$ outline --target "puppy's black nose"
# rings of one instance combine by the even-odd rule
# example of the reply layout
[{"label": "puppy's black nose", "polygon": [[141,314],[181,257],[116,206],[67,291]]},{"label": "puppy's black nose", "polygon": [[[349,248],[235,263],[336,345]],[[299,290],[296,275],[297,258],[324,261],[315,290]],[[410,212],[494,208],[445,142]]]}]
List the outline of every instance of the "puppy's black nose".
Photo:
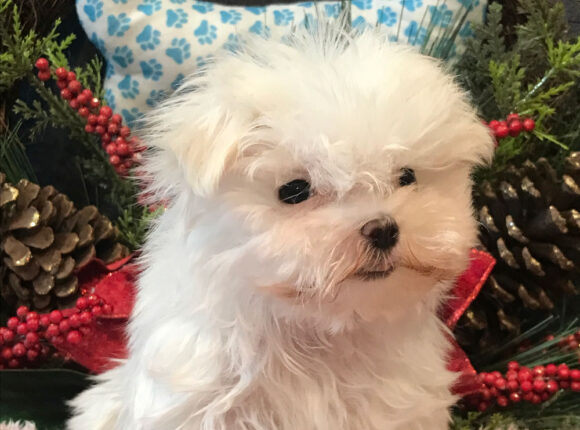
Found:
[{"label": "puppy's black nose", "polygon": [[398,240],[399,234],[399,230],[395,221],[389,217],[382,217],[380,218],[374,219],[366,223],[361,229],[361,233],[370,243],[373,247],[379,250],[386,251],[395,246]]}]

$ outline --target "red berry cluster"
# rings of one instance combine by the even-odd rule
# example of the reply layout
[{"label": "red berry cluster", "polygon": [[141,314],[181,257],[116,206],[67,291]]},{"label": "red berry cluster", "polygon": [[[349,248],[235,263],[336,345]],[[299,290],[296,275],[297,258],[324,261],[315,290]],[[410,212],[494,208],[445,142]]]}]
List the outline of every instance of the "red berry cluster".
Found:
[{"label": "red berry cluster", "polygon": [[482,384],[479,392],[468,397],[469,404],[482,412],[494,403],[501,407],[506,407],[510,404],[525,401],[534,404],[538,404],[548,399],[561,389],[569,389],[576,392],[580,392],[580,369],[571,369],[565,364],[555,365],[537,366],[532,369],[521,365],[513,360],[508,365],[508,370],[504,376],[498,371],[488,373],[482,372],[479,377]]},{"label": "red berry cluster", "polygon": [[75,308],[63,311],[54,310],[47,314],[40,315],[24,306],[18,307],[16,316],[8,319],[6,327],[0,327],[0,369],[9,368],[31,367],[38,363],[40,358],[47,358],[51,352],[50,344],[57,345],[64,343],[77,344],[81,342],[83,336],[89,333],[96,316],[112,314],[112,307],[97,296],[92,294],[85,297],[81,297],[77,300]]},{"label": "red berry cluster", "polygon": [[[94,97],[91,89],[84,89],[81,83],[76,78],[76,74],[60,66],[53,71],[57,79],[56,84],[61,89],[60,94],[63,99],[68,100],[70,107],[77,111],[86,121],[85,130],[89,133],[98,134],[101,138],[102,146],[109,156],[109,160],[119,175],[126,175],[131,167],[140,162],[141,158],[141,152],[145,149],[136,137],[131,135],[131,129],[123,123],[122,117],[118,114],[114,114],[110,106],[104,106],[98,98]],[[40,58],[35,64],[38,70],[38,79],[45,81],[49,80],[51,76],[48,59]]]},{"label": "red berry cluster", "polygon": [[497,140],[508,137],[506,136],[516,137],[523,131],[532,132],[535,127],[535,121],[531,118],[521,118],[519,114],[513,113],[508,115],[505,121],[501,121],[493,120],[488,123],[488,127],[492,130]]}]

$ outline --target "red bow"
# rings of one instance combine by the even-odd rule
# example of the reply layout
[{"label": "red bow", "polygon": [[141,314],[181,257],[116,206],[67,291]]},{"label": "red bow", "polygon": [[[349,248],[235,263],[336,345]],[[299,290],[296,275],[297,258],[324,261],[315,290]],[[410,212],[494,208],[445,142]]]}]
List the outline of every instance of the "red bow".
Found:
[{"label": "red bow", "polygon": [[[95,373],[99,373],[116,366],[117,362],[111,359],[127,357],[125,330],[134,302],[135,292],[135,281],[138,271],[136,265],[130,263],[130,257],[108,266],[97,259],[84,268],[79,274],[81,289],[97,295],[113,307],[113,315],[99,316],[91,332],[84,336],[81,343],[74,345],[66,343],[55,346],[60,352]],[[479,293],[495,264],[495,259],[487,253],[479,250],[472,250],[470,256],[470,266],[458,279],[452,291],[452,297],[443,309],[441,318],[452,331],[461,316]],[[448,369],[462,374],[453,388],[454,394],[465,395],[478,390],[479,386],[476,377],[476,373],[467,356],[454,339],[449,338],[453,346],[449,358]]]}]

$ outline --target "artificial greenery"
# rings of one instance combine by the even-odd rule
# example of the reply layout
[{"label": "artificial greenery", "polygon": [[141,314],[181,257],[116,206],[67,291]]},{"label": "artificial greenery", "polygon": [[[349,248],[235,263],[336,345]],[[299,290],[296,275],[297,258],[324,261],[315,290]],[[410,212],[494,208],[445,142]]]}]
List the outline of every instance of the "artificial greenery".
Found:
[{"label": "artificial greenery", "polygon": [[525,134],[503,140],[497,150],[492,167],[479,173],[478,179],[491,178],[510,163],[520,162],[528,158],[535,159],[543,155],[558,166],[570,150],[580,150],[580,38],[572,39],[568,37],[563,4],[550,0],[520,0],[520,13],[527,18],[524,23],[515,26],[513,34],[508,34],[502,24],[502,5],[493,2],[489,7],[486,25],[474,25],[475,38],[468,40],[465,52],[454,66],[459,81],[470,93],[485,120],[504,119],[511,111],[536,119],[536,129],[532,135]]},{"label": "artificial greenery", "polygon": [[[0,0],[0,38],[2,50],[0,54],[0,96],[6,101],[8,91],[25,81],[34,90],[35,98],[32,102],[17,99],[11,109],[18,120],[11,128],[7,116],[3,117],[0,141],[0,170],[6,172],[9,180],[15,183],[22,178],[33,179],[34,173],[26,155],[26,142],[44,145],[51,144],[42,140],[48,127],[59,129],[68,135],[72,142],[67,149],[81,174],[80,188],[84,190],[85,202],[95,204],[114,221],[121,216],[125,244],[135,250],[142,243],[151,212],[138,206],[136,200],[138,190],[135,183],[119,177],[110,163],[96,136],[85,133],[85,120],[69,107],[68,102],[57,95],[58,89],[52,84],[47,84],[39,80],[35,73],[34,62],[42,56],[47,58],[53,67],[68,67],[67,50],[76,38],[74,34],[61,38],[58,32],[60,20],[56,21],[52,29],[42,38],[33,29],[23,32],[19,10],[12,0]],[[83,66],[74,68],[78,80],[87,88],[91,89],[95,97],[103,99],[102,61],[96,57]],[[25,133],[20,126],[23,122],[27,125]]]}]

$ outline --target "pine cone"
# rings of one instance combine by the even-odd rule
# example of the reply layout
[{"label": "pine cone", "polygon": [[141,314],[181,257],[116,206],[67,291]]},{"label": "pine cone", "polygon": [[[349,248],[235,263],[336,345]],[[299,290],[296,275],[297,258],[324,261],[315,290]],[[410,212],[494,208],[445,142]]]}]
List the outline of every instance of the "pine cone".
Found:
[{"label": "pine cone", "polygon": [[96,257],[111,262],[128,255],[128,249],[116,241],[117,233],[110,220],[99,213],[95,206],[87,206],[78,211],[64,194],[58,193],[53,186],[42,187],[23,179],[16,186],[5,182],[5,175],[0,172],[0,238],[2,265],[0,271],[0,293],[7,302],[18,306],[25,305],[32,309],[45,310],[56,307],[69,307],[79,294],[78,281],[74,271]]},{"label": "pine cone", "polygon": [[526,160],[520,167],[510,166],[499,179],[496,186],[484,181],[474,192],[474,199],[479,212],[481,244],[497,259],[497,264],[481,292],[460,320],[455,333],[458,341],[468,353],[485,350],[504,343],[549,314],[561,295],[577,294],[577,287],[580,277],[580,152],[574,152],[566,160],[564,173],[560,178],[546,159],[542,158],[535,163]]}]

